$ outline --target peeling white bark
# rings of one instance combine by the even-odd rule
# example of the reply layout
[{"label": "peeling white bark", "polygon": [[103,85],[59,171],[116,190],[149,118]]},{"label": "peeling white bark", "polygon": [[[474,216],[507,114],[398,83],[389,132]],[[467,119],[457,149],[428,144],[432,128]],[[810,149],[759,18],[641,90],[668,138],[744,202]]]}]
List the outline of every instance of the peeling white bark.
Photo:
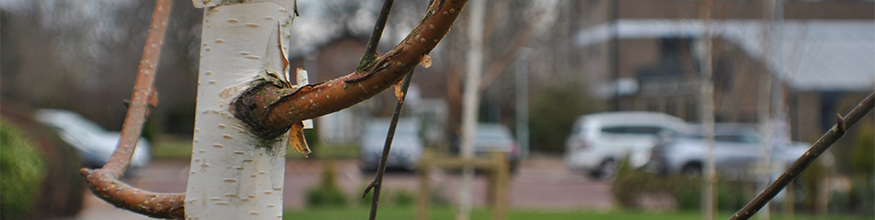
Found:
[{"label": "peeling white bark", "polygon": [[[284,77],[288,68],[284,55],[288,42],[289,31],[288,27],[293,19],[293,0],[272,2],[244,3],[217,6],[207,1],[203,20],[196,117],[192,158],[186,195],[185,213],[187,219],[282,219],[282,201],[286,144],[285,140],[274,141],[262,140],[248,132],[246,126],[229,112],[231,101],[248,87],[252,80],[264,76],[269,72]],[[203,0],[194,0],[195,6],[204,6]]]}]

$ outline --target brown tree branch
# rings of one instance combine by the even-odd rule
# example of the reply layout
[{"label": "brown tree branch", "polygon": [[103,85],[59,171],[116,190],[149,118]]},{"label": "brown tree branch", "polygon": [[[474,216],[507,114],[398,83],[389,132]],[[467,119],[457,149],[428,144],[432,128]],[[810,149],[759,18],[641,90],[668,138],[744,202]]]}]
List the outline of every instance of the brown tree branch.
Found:
[{"label": "brown tree branch", "polygon": [[130,164],[131,159],[142,130],[148,111],[148,105],[156,103],[157,98],[156,91],[153,86],[154,78],[172,4],[172,0],[158,0],[155,7],[153,17],[141,60],[135,85],[117,148],[107,163],[101,168],[93,171],[84,167],[80,172],[85,178],[92,192],[106,201],[118,207],[146,215],[159,218],[183,218],[183,207],[184,194],[154,193],[135,188],[120,181]]},{"label": "brown tree branch", "polygon": [[797,177],[820,155],[839,139],[844,136],[845,132],[875,107],[875,91],[860,103],[845,117],[838,116],[836,125],[826,133],[804,154],[779,177],[762,192],[734,215],[729,219],[748,219],[757,212],[792,181]]},{"label": "brown tree branch", "polygon": [[467,0],[435,0],[431,4],[422,20],[402,42],[383,56],[378,58],[367,67],[353,73],[328,81],[295,88],[267,83],[259,83],[248,90],[234,101],[232,112],[237,118],[249,125],[252,132],[266,139],[274,139],[280,137],[293,123],[338,111],[370,98],[399,81],[418,64],[423,57],[428,54],[449,31]]},{"label": "brown tree branch", "polygon": [[117,148],[110,159],[101,169],[109,170],[114,177],[121,178],[128,167],[145,121],[149,110],[150,100],[157,98],[153,85],[155,75],[163,42],[172,3],[170,0],[158,0],[156,4],[149,32],[146,40],[142,57],[140,62],[131,100],[128,104],[128,110],[124,121],[122,133]]},{"label": "brown tree branch", "polygon": [[514,42],[510,47],[510,49],[503,54],[496,60],[492,64],[488,70],[484,75],[479,86],[479,90],[483,91],[493,82],[494,82],[507,66],[511,64],[519,53],[519,50],[527,43],[532,39],[533,32],[535,21],[531,20],[526,27],[517,37]]},{"label": "brown tree branch", "polygon": [[503,21],[507,20],[508,8],[508,3],[503,4],[495,4],[490,10],[489,16],[484,25],[483,32],[483,36],[492,36],[493,32],[496,30],[498,25]]},{"label": "brown tree branch", "polygon": [[157,193],[144,190],[131,186],[121,181],[112,174],[111,171],[104,169],[98,169],[93,171],[88,169],[81,169],[82,176],[86,176],[86,180],[92,192],[100,198],[117,207],[128,210],[155,218],[180,219],[184,219],[184,201],[185,195],[182,193]]}]

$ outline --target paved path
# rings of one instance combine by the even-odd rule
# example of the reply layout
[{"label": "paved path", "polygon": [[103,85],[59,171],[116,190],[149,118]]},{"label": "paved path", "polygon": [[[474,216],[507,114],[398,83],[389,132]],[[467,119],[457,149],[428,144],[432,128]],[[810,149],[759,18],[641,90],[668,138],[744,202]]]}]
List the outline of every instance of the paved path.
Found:
[{"label": "paved path", "polygon": [[[511,207],[516,208],[547,209],[606,209],[612,207],[613,202],[609,184],[599,181],[590,180],[581,174],[568,171],[557,156],[533,156],[532,158],[521,163],[512,180],[509,198]],[[132,185],[155,192],[185,192],[189,161],[155,161],[148,167],[136,173],[134,178],[126,181]],[[316,185],[320,180],[319,176],[324,161],[314,160],[297,160],[287,162],[284,195],[284,208],[305,208],[304,198],[307,189]],[[336,170],[338,183],[351,197],[357,197],[365,185],[372,180],[374,176],[360,173],[356,160],[339,160],[333,162]],[[86,192],[85,208],[78,219],[85,220],[120,219],[140,220],[150,218],[118,209],[93,196],[90,192]],[[405,190],[415,195],[418,184],[416,174],[393,172],[384,177],[384,193],[399,190]],[[454,173],[436,172],[431,176],[432,186],[440,186],[437,190],[450,201],[454,201],[460,177]],[[485,205],[486,178],[477,176],[474,185],[474,205]]]}]

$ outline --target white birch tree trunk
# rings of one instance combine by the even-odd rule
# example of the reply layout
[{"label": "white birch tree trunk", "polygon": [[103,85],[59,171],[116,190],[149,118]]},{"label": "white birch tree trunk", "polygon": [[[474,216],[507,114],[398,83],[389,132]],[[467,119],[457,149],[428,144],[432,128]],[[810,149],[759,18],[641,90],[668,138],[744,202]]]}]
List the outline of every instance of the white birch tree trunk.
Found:
[{"label": "white birch tree trunk", "polygon": [[[485,8],[485,0],[474,0],[472,3],[468,30],[471,48],[467,52],[468,61],[466,63],[466,82],[463,95],[462,136],[462,142],[460,152],[462,159],[473,159],[475,151],[474,141],[477,125],[477,111],[479,108],[480,99],[479,86],[481,80],[483,61],[483,32]],[[457,220],[468,220],[473,204],[472,185],[474,177],[474,167],[466,166],[463,168],[457,200],[458,204],[455,216]]]},{"label": "white birch tree trunk", "polygon": [[194,0],[195,7],[204,7],[195,127],[193,143],[193,153],[186,192],[185,211],[187,219],[282,219],[284,170],[286,149],[286,140],[263,140],[250,133],[244,123],[234,117],[229,110],[235,97],[239,96],[255,79],[265,77],[267,72],[285,76],[288,66],[284,53],[288,46],[289,26],[293,20],[294,4],[291,0],[223,5],[219,2],[205,2],[201,0]]}]

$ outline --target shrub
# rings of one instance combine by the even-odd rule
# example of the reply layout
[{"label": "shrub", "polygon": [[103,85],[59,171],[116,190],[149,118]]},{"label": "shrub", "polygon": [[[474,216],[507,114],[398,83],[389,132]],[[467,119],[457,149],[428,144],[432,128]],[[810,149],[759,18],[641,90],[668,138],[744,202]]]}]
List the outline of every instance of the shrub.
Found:
[{"label": "shrub", "polygon": [[[680,176],[659,176],[638,170],[634,170],[625,163],[623,163],[618,170],[615,178],[612,183],[611,191],[620,206],[626,208],[642,208],[638,200],[642,194],[671,194],[677,205],[677,208],[686,210],[697,209],[701,207],[702,178],[687,179]],[[717,208],[721,210],[736,211],[746,205],[753,197],[751,193],[752,184],[745,182],[718,182],[715,189]]]},{"label": "shrub", "polygon": [[0,122],[0,196],[0,210],[0,219],[16,219],[28,213],[37,195],[38,188],[39,188],[46,172],[45,163],[35,145],[29,140],[15,127],[10,124]]},{"label": "shrub", "polygon": [[400,190],[395,190],[393,193],[393,203],[395,206],[402,207],[407,207],[411,206],[414,202],[415,197],[412,193],[402,189],[398,189]]},{"label": "shrub", "polygon": [[800,191],[801,193],[800,199],[804,201],[801,205],[802,210],[811,210],[812,212],[817,210],[818,201],[825,198],[820,198],[819,193],[823,187],[823,180],[829,177],[828,168],[823,164],[821,159],[817,159],[807,167],[796,181],[801,181],[801,187]]},{"label": "shrub", "polygon": [[324,161],[323,166],[322,179],[318,186],[312,188],[307,191],[306,201],[308,206],[313,207],[343,207],[347,206],[346,194],[338,187],[335,176],[333,162],[329,161]]},{"label": "shrub", "polygon": [[858,214],[869,216],[875,215],[875,178],[870,178],[866,179],[857,177],[853,179],[851,188],[847,191],[838,191],[833,193],[830,202],[830,210],[834,212]]},{"label": "shrub", "polygon": [[307,191],[307,205],[310,207],[344,207],[347,205],[346,196],[344,192],[338,188],[316,187]]},{"label": "shrub", "polygon": [[451,199],[446,196],[443,192],[445,191],[445,185],[437,185],[433,187],[432,187],[429,193],[430,193],[430,198],[431,198],[429,202],[434,206],[440,206],[445,207],[450,205],[451,203]]},{"label": "shrub", "polygon": [[658,176],[638,170],[632,169],[626,162],[621,164],[612,183],[611,191],[620,206],[628,208],[640,208],[641,204],[637,201],[640,196],[647,193],[665,193],[674,194],[679,183],[680,178]]},{"label": "shrub", "polygon": [[531,107],[530,129],[531,135],[531,143],[539,143],[532,146],[534,150],[557,152],[561,152],[564,148],[565,140],[570,132],[574,122],[577,117],[585,113],[596,112],[602,109],[602,102],[585,96],[584,91],[578,86],[573,85],[569,83],[559,85],[549,86],[542,91],[533,93]]},{"label": "shrub", "polygon": [[701,205],[701,182],[698,178],[694,181],[681,181],[677,188],[674,192],[674,196],[677,202],[679,209],[686,210],[695,210],[700,209]]},{"label": "shrub", "polygon": [[846,213],[860,214],[870,216],[875,215],[875,162],[872,158],[875,153],[875,134],[872,123],[867,123],[859,126],[859,130],[854,141],[854,145],[851,149],[851,155],[848,155],[850,160],[836,160],[840,163],[845,161],[851,175],[851,188],[846,191],[837,191],[833,193],[830,202],[830,211],[834,211]]},{"label": "shrub", "polygon": [[871,178],[875,169],[875,162],[872,158],[875,153],[875,135],[875,131],[869,126],[861,126],[861,127],[858,133],[850,160],[850,170],[853,175],[862,177],[863,178]]}]

